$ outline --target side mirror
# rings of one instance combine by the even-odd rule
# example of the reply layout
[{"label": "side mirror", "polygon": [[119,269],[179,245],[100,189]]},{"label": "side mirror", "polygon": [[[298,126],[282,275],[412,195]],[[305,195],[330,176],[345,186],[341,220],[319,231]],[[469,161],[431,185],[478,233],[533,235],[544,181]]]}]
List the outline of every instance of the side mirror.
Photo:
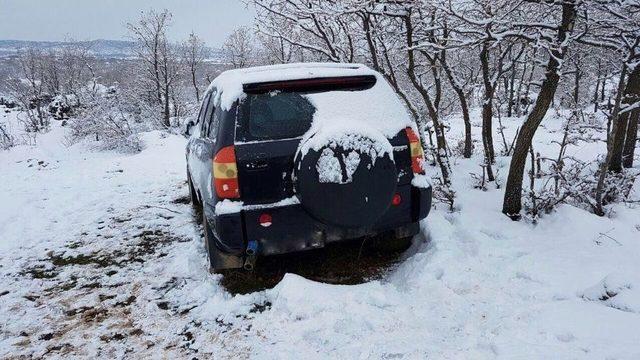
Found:
[{"label": "side mirror", "polygon": [[193,128],[195,124],[196,123],[192,120],[188,120],[186,124],[185,125],[185,129],[183,133],[184,136],[187,137],[187,138],[191,136]]}]

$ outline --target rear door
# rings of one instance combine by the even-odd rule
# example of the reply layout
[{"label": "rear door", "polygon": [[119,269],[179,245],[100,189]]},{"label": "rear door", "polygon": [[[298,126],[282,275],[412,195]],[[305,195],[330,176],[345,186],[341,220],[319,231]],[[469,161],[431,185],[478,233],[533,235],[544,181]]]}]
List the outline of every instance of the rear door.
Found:
[{"label": "rear door", "polygon": [[[236,127],[235,148],[239,177],[240,196],[246,204],[262,204],[276,202],[295,195],[293,177],[295,156],[302,137],[310,128],[316,109],[309,99],[308,95],[324,92],[346,92],[336,94],[337,99],[347,92],[357,92],[372,88],[377,81],[373,75],[307,79],[250,84],[243,85],[246,96],[238,105]],[[404,158],[408,153],[406,137],[402,131],[395,138],[390,140],[399,158]],[[410,178],[405,170],[406,166],[405,162],[398,163],[401,183]]]},{"label": "rear door", "polygon": [[270,92],[261,94],[248,94],[238,109],[238,115],[236,129],[235,149],[238,168],[241,199],[247,204],[262,204],[276,202],[294,195],[293,172],[294,158],[302,136],[310,127],[314,111],[313,106],[300,94],[293,92]]}]

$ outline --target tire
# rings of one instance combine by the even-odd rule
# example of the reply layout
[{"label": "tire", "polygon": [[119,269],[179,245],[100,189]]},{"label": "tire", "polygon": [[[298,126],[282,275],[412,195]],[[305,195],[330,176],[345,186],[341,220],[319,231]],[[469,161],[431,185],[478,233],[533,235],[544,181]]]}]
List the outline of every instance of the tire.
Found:
[{"label": "tire", "polygon": [[243,258],[241,257],[223,253],[216,244],[215,237],[206,217],[204,209],[202,209],[202,221],[204,232],[204,244],[209,260],[211,273],[226,273],[232,270],[241,271],[235,269],[242,269],[243,263]]}]

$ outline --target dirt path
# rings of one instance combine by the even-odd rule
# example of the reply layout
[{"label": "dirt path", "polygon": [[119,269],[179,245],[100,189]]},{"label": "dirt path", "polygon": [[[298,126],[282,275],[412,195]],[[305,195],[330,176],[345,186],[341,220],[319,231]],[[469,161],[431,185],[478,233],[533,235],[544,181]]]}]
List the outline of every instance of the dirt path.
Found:
[{"label": "dirt path", "polygon": [[[208,274],[198,219],[182,194],[187,192],[185,184],[175,184],[173,192],[163,194],[148,193],[147,204],[123,211],[112,209],[107,217],[97,222],[95,229],[87,229],[60,247],[46,250],[44,254],[2,258],[4,263],[10,261],[16,264],[10,272],[4,274],[1,301],[10,309],[8,322],[24,323],[22,327],[7,326],[3,331],[6,341],[12,343],[16,354],[31,356],[120,356],[128,352],[185,356],[195,356],[201,351],[189,347],[198,338],[209,338],[223,348],[229,348],[227,334],[250,327],[252,315],[270,308],[270,302],[254,302],[249,311],[232,322],[220,319],[215,327],[204,327],[189,313],[202,304],[189,299],[188,293],[197,287],[222,285],[225,292],[245,294],[270,288],[278,283],[286,273],[296,273],[314,280],[336,284],[356,284],[380,277],[400,259],[400,253],[377,252],[368,242],[356,241],[306,253],[261,259],[255,273],[238,272],[222,277]],[[196,277],[174,269],[182,266],[195,268]],[[160,331],[167,327],[174,331]]]}]

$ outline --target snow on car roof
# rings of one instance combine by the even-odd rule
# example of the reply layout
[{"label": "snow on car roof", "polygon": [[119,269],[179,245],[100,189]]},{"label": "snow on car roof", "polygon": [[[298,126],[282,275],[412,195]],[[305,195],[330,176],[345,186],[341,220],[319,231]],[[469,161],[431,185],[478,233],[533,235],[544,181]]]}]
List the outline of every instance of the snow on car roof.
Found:
[{"label": "snow on car roof", "polygon": [[371,153],[372,158],[388,154],[393,157],[392,148],[387,139],[394,137],[397,133],[407,127],[416,128],[406,108],[384,77],[377,72],[361,64],[331,63],[297,63],[240,69],[223,72],[212,83],[209,89],[216,87],[221,109],[229,110],[235,101],[244,99],[246,95],[242,85],[257,83],[315,78],[371,75],[376,77],[376,83],[370,88],[357,91],[342,91],[338,90],[306,94],[305,98],[311,102],[316,110],[311,127],[303,137],[300,150],[304,155],[310,149],[318,150],[327,143],[348,149]]},{"label": "snow on car roof", "polygon": [[220,104],[223,109],[228,110],[236,100],[241,99],[245,96],[243,89],[243,85],[248,84],[275,81],[297,80],[309,78],[335,77],[365,75],[376,75],[377,73],[366,66],[361,64],[341,63],[293,63],[289,64],[272,65],[230,70],[224,72],[214,79],[208,89],[215,88],[219,91],[216,96],[220,96]]}]

